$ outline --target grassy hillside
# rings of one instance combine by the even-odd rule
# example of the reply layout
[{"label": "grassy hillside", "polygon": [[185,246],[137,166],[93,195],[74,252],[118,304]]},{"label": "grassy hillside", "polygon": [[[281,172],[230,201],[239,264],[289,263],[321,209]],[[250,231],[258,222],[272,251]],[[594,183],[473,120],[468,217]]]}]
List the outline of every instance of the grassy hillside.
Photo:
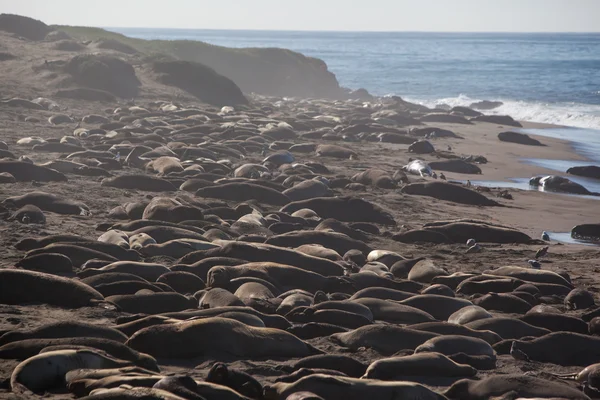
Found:
[{"label": "grassy hillside", "polygon": [[85,40],[112,39],[128,45],[147,55],[156,55],[163,54],[177,59],[202,63],[211,67],[221,74],[230,78],[245,92],[253,92],[268,95],[285,96],[339,98],[341,91],[335,75],[328,71],[326,64],[321,60],[303,55],[286,49],[266,48],[228,48],[197,41],[181,40],[175,41],[135,39],[99,28],[64,26],[53,26],[53,28],[67,33],[76,39]]}]

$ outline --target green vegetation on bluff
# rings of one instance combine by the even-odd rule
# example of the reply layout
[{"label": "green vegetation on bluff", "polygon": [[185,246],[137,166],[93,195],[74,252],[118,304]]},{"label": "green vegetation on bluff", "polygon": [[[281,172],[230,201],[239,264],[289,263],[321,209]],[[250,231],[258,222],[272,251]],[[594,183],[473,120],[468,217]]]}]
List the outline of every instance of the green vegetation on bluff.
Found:
[{"label": "green vegetation on bluff", "polygon": [[180,60],[198,62],[213,68],[219,73],[231,79],[245,92],[251,92],[268,95],[284,96],[337,98],[343,95],[334,73],[328,72],[327,65],[321,60],[305,56],[299,53],[284,49],[272,48],[230,48],[208,44],[200,41],[180,40],[175,41],[135,39],[99,28],[66,26],[52,26],[54,29],[65,32],[76,39],[93,41],[103,39],[114,40],[134,48],[147,56],[158,58],[164,56]]}]

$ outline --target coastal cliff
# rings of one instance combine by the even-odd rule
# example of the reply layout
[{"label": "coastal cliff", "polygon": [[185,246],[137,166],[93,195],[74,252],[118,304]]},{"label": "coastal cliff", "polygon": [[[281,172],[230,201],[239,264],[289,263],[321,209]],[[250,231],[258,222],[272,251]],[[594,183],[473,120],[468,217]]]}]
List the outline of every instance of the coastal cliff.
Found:
[{"label": "coastal cliff", "polygon": [[80,41],[91,41],[95,43],[110,41],[125,45],[149,57],[167,56],[176,60],[197,62],[212,68],[220,74],[231,79],[246,93],[255,93],[264,95],[327,98],[340,98],[345,95],[334,74],[328,70],[327,65],[321,60],[303,55],[286,49],[272,48],[228,48],[197,41],[183,40],[172,41],[135,39],[99,28],[64,26],[51,26],[55,30],[67,33],[74,39]]}]

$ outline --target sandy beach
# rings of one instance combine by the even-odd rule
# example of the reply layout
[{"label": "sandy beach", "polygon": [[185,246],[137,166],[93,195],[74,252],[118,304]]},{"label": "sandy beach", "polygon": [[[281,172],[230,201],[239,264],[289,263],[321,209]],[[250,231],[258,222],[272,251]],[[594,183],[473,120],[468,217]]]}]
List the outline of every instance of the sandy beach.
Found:
[{"label": "sandy beach", "polygon": [[[414,296],[425,292],[437,282],[431,277],[411,280],[410,274],[394,273],[394,262],[422,257],[435,264],[434,275],[442,278],[454,273],[482,274],[509,265],[526,269],[519,278],[507,277],[515,289],[500,291],[528,309],[541,304],[582,323],[584,314],[595,309],[594,304],[574,309],[564,297],[574,288],[583,289],[598,302],[599,247],[541,241],[542,231],[568,233],[576,224],[597,223],[600,198],[511,188],[466,186],[465,181],[502,181],[557,173],[522,161],[527,158],[584,161],[568,141],[531,135],[545,146],[530,146],[499,141],[498,134],[517,128],[473,120],[457,111],[431,110],[390,98],[318,100],[257,95],[225,88],[248,103],[225,106],[200,100],[182,86],[160,77],[143,55],[125,55],[114,50],[94,48],[95,55],[115,57],[127,63],[139,81],[139,95],[132,99],[115,96],[115,101],[96,101],[59,97],[60,90],[85,87],[64,68],[76,55],[55,49],[50,42],[26,41],[0,31],[0,50],[17,56],[2,63],[0,137],[10,153],[0,163],[0,170],[13,161],[21,172],[27,159],[38,166],[53,161],[65,180],[21,179],[0,185],[5,217],[0,230],[1,271],[28,270],[14,266],[32,253],[16,248],[25,240],[74,234],[93,249],[99,237],[119,224],[140,223],[140,228],[171,221],[164,236],[149,239],[162,244],[174,237],[173,247],[152,253],[131,249],[129,240],[136,229],[125,230],[125,246],[105,243],[106,251],[128,251],[138,261],[172,273],[193,253],[201,261],[211,257],[245,257],[247,253],[221,254],[205,246],[225,249],[226,243],[269,244],[305,256],[313,251],[320,256],[309,260],[343,272],[319,277],[354,279],[350,292],[326,292],[330,303],[348,303],[359,287],[414,288]],[[61,399],[80,398],[68,390],[63,379],[34,393],[14,393],[10,375],[25,357],[8,355],[9,332],[38,328],[57,322],[78,322],[118,329],[122,322],[167,313],[144,303],[137,312],[116,296],[170,294],[195,307],[174,307],[167,312],[195,311],[242,304],[281,318],[288,326],[286,334],[300,322],[300,316],[277,311],[283,299],[277,296],[290,290],[285,274],[262,282],[252,272],[237,278],[279,291],[261,299],[238,292],[230,280],[223,288],[215,277],[212,288],[206,271],[197,275],[204,281],[195,293],[170,287],[168,278],[140,279],[152,289],[113,291],[88,284],[99,297],[82,307],[69,307],[41,301],[25,287],[29,301],[0,300],[0,398],[36,398]],[[246,345],[247,356],[228,353],[213,336],[202,338],[216,353],[170,358],[159,340],[148,347],[162,375],[185,374],[202,383],[217,360],[251,375],[263,386],[269,386],[289,372],[280,365],[291,365],[304,356],[281,356],[282,344],[263,347],[275,352],[252,353]],[[464,190],[455,201],[407,193],[405,187],[442,180],[408,173],[407,182],[393,177],[415,157],[428,163],[481,155],[488,163],[476,163],[482,174],[464,174],[442,171],[447,181],[444,191]],[[579,372],[580,364],[517,359],[503,347],[493,347],[494,368],[478,368],[478,357],[468,358],[479,379],[510,374],[526,375],[578,388],[579,383],[562,381],[553,375]],[[301,192],[305,199],[355,198],[377,211],[349,210],[334,228],[315,231],[317,225],[329,216],[301,217],[285,209],[298,203],[287,190],[317,179],[323,195]],[[484,221],[485,229],[497,224],[491,240],[481,241],[479,252],[467,252],[466,242],[448,234],[444,241],[398,241],[396,235],[423,229],[425,224],[459,219]],[[307,356],[312,351],[351,357],[367,366],[382,357],[411,355],[414,348],[401,348],[387,353],[368,346],[390,339],[380,339],[350,348],[324,334],[297,341]],[[17,203],[4,200],[40,191],[59,197],[59,203],[85,205],[83,216],[49,207],[46,200],[40,202],[45,224],[32,224],[14,215]],[[41,254],[64,251],[74,263],[69,272],[53,273],[88,287],[86,278],[111,274],[102,268],[122,259],[99,252],[106,262],[99,268],[85,264],[95,257],[41,245]],[[426,127],[451,131],[459,137],[429,139],[436,151],[425,154],[409,153],[410,144],[383,143],[376,136],[382,132],[393,132],[406,141],[418,140],[409,130]],[[127,187],[107,186],[106,181],[133,174],[154,178],[175,190],[142,190],[135,181]],[[389,265],[370,251],[360,250],[357,259],[381,260],[377,274],[345,255],[348,246],[394,252],[395,261]],[[536,281],[528,262],[545,245],[549,253],[539,259],[542,270],[565,285]],[[383,170],[393,187],[381,187],[352,179],[356,174],[372,169]],[[225,305],[206,301],[208,289],[227,289],[235,300]],[[519,319],[527,312],[507,305],[505,309],[489,306],[490,316]],[[447,290],[454,296],[476,304],[489,292],[456,293],[458,282]],[[421,123],[420,119],[439,114],[463,118],[466,123]],[[413,322],[388,319],[382,314],[367,321],[368,325],[412,326]],[[443,393],[452,383],[431,378],[423,382],[430,392]],[[138,217],[130,217],[123,208],[118,220],[116,208],[133,203],[145,203]],[[302,306],[316,311],[315,289],[293,292],[309,300]],[[177,218],[174,205],[202,214],[202,218]],[[176,172],[161,172],[152,162],[166,156]],[[334,316],[352,324],[336,328],[349,332],[357,314],[348,313]],[[208,191],[243,183],[249,186],[212,196]],[[251,260],[250,255],[227,269],[251,262],[277,262],[287,267],[280,259]],[[50,262],[33,262],[35,269],[52,275]],[[163,324],[195,324],[179,314]],[[28,137],[43,138],[42,148],[18,141]],[[320,244],[332,251],[326,254],[323,248],[299,251],[300,244]],[[238,168],[252,164],[261,175],[237,173]],[[32,107],[37,97],[49,98],[51,107]],[[193,179],[202,179],[195,191],[179,189]],[[383,111],[397,119],[380,125],[377,115]],[[522,121],[523,128],[551,128],[555,126]],[[269,194],[250,199],[245,191],[262,189]],[[163,215],[144,208],[156,198]],[[535,335],[503,336],[494,332],[496,339],[516,340]],[[314,242],[301,243],[303,234],[319,233]],[[515,290],[528,282],[536,296]],[[298,270],[317,268],[303,257]],[[194,351],[202,345],[170,342]],[[493,240],[506,231],[508,227],[511,240]],[[216,394],[200,393],[208,400],[224,398]],[[443,323],[447,318],[429,316],[431,323]],[[395,224],[381,222],[381,215],[391,216]],[[125,344],[144,353],[133,339]],[[126,340],[149,328],[145,327],[126,335]],[[249,203],[255,211],[238,215]],[[322,212],[339,215],[335,205]],[[262,330],[269,319],[256,317]],[[363,283],[364,272],[377,283]],[[58,65],[55,69],[44,69],[45,61]],[[303,323],[312,322],[312,313],[305,313]],[[495,201],[495,205],[477,205],[473,202]],[[61,165],[74,160],[86,166]],[[299,235],[293,245],[289,235],[295,232]],[[56,337],[71,337],[69,332],[59,332]],[[344,155],[327,150],[331,144]],[[229,398],[248,399],[236,392]],[[60,114],[67,122],[53,123]],[[282,391],[273,397],[286,400]],[[505,190],[513,199],[498,195]]]}]

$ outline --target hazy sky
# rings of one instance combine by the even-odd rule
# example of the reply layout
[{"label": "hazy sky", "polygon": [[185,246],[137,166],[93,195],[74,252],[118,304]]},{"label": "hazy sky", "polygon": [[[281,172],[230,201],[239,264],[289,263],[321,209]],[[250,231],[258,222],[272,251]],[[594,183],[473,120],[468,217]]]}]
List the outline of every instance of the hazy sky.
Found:
[{"label": "hazy sky", "polygon": [[584,32],[600,31],[600,0],[0,0],[0,12],[21,14],[40,19],[47,23],[109,27],[149,27],[217,29],[333,30],[378,31],[500,31]]}]

